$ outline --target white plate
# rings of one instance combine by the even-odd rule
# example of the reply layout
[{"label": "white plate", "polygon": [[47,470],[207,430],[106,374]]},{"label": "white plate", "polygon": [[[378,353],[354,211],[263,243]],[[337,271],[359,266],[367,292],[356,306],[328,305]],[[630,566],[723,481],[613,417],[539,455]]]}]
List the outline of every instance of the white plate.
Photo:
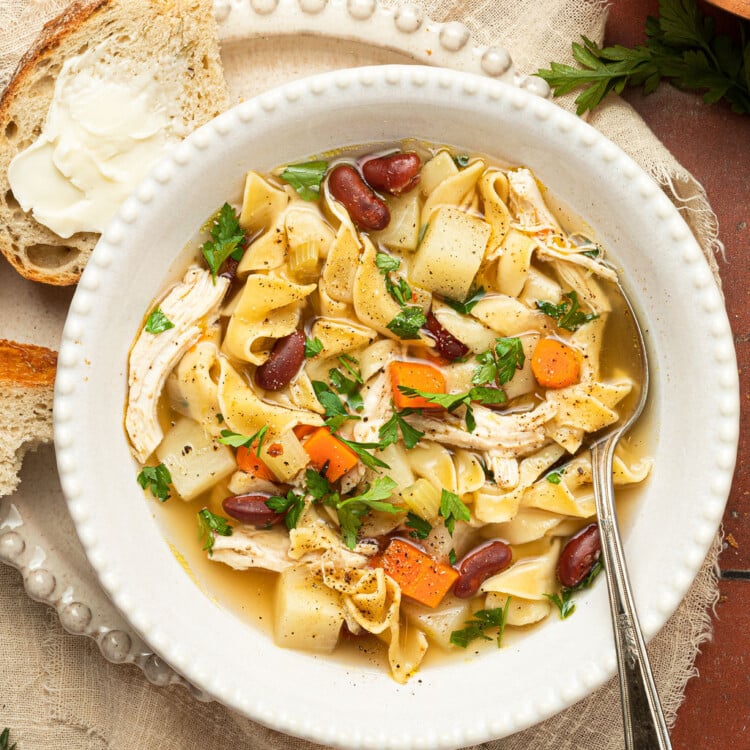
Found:
[{"label": "white plate", "polygon": [[[506,50],[476,46],[460,23],[441,24],[431,21],[417,7],[407,4],[384,8],[375,2],[332,0],[326,3],[315,0],[249,0],[231,2],[216,0],[223,66],[233,102],[237,103],[271,87],[309,74],[351,66],[411,62],[425,63],[497,77],[546,97],[549,92],[542,79],[517,76]],[[134,631],[104,594],[75,534],[58,482],[53,450],[44,449],[26,458],[20,487],[13,496],[0,499],[0,560],[20,570],[28,596],[54,607],[67,631],[94,638],[106,660],[139,666],[148,680],[157,685],[183,683],[200,699],[205,694],[179,677]],[[3,337],[57,349],[73,290],[42,285],[24,280],[7,264],[0,265],[0,316]]]},{"label": "white plate", "polygon": [[[65,329],[56,389],[55,436],[62,483],[81,541],[106,591],[143,638],[185,677],[224,703],[271,727],[322,742],[349,747],[406,748],[451,748],[507,735],[557,712],[602,684],[615,670],[606,593],[601,583],[579,599],[577,616],[561,622],[552,618],[507,648],[423,669],[407,686],[398,686],[383,670],[354,668],[333,660],[276,648],[270,639],[207,600],[171,554],[134,479],[136,471],[122,428],[128,350],[151,300],[159,293],[170,263],[217,205],[239,193],[247,168],[265,169],[340,145],[415,136],[531,166],[544,184],[590,224],[623,275],[646,329],[652,367],[653,474],[641,493],[625,539],[636,602],[646,637],[654,635],[677,606],[697,572],[720,521],[730,484],[737,446],[739,399],[734,349],[723,302],[698,245],[670,201],[636,164],[594,129],[550,103],[512,87],[477,77],[420,67],[388,66],[338,72],[287,85],[239,106],[193,134],[162,161],[125,204],[99,244],[77,290]],[[149,246],[148,263],[139,250]]]}]

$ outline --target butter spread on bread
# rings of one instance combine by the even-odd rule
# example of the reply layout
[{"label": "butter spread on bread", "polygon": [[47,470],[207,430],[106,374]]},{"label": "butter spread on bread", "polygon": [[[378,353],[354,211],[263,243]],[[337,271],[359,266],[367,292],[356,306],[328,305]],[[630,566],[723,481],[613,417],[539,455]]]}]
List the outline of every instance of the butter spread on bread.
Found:
[{"label": "butter spread on bread", "polygon": [[37,140],[14,157],[8,168],[8,179],[14,196],[24,211],[31,211],[35,220],[65,239],[78,232],[102,232],[124,200],[150,169],[168,144],[176,142],[181,134],[179,91],[174,76],[164,74],[157,59],[147,58],[136,60],[113,55],[115,48],[106,40],[80,54],[67,59],[59,73],[43,130]]}]

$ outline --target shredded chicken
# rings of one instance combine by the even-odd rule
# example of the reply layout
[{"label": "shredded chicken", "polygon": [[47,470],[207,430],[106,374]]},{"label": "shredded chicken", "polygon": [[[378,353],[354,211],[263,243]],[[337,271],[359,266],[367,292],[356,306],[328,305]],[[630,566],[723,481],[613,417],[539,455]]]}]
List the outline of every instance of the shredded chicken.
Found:
[{"label": "shredded chicken", "polygon": [[211,559],[218,562],[222,562],[237,570],[245,570],[251,568],[261,568],[276,572],[280,572],[298,563],[288,556],[290,541],[286,528],[258,529],[245,525],[235,527],[231,536],[215,535]]},{"label": "shredded chicken", "polygon": [[367,415],[364,419],[355,423],[352,430],[354,439],[360,442],[377,442],[380,427],[392,416],[391,400],[393,395],[389,376],[386,367],[368,380],[362,389],[361,393],[364,405],[362,414]]},{"label": "shredded chicken", "polygon": [[143,464],[161,442],[163,433],[157,418],[158,397],[162,390],[167,376],[184,354],[201,336],[203,329],[198,323],[215,315],[227,289],[229,282],[226,278],[219,278],[214,281],[208,271],[192,266],[188,270],[182,281],[175,286],[157,307],[174,326],[156,335],[142,330],[131,352],[129,362],[129,390],[125,423],[137,459]]}]

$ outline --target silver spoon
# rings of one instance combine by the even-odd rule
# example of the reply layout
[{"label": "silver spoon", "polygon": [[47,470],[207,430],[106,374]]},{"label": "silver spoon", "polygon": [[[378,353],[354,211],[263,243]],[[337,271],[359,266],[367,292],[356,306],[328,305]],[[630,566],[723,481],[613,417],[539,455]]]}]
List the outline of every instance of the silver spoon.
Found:
[{"label": "silver spoon", "polygon": [[671,743],[634,604],[616,516],[612,475],[614,451],[620,437],[635,423],[646,403],[649,383],[648,359],[642,331],[628,296],[618,283],[619,291],[627,307],[625,313],[630,319],[635,347],[634,355],[640,360],[639,394],[630,401],[633,405],[631,413],[617,422],[612,429],[596,437],[591,446],[593,484],[601,541],[601,554],[607,582],[617,658],[626,750],[671,750]]}]

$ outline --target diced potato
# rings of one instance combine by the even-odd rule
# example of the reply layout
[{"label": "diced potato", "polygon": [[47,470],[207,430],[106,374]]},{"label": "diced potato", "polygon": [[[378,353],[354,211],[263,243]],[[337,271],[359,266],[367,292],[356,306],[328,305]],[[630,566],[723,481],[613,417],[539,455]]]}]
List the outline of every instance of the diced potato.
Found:
[{"label": "diced potato", "polygon": [[344,619],[344,613],[339,593],[325,586],[320,576],[307,566],[295,566],[285,570],[280,574],[277,585],[275,601],[274,636],[276,643],[282,647],[311,650],[321,652],[330,652],[335,648]]},{"label": "diced potato", "polygon": [[198,423],[188,418],[181,418],[166,434],[156,451],[157,457],[169,469],[172,479],[172,484],[179,495],[185,500],[192,499],[232,473],[236,468],[236,463],[231,449],[213,440]]},{"label": "diced potato", "polygon": [[433,213],[422,243],[416,253],[411,272],[411,279],[418,285],[455,300],[465,300],[482,261],[491,230],[489,225],[481,219],[453,207],[441,207]]},{"label": "diced potato", "polygon": [[431,609],[413,602],[402,601],[401,607],[409,622],[423,631],[434,644],[446,649],[454,648],[450,642],[451,632],[464,628],[466,622],[471,616],[471,605],[470,600],[462,600],[449,595],[437,609]]}]

